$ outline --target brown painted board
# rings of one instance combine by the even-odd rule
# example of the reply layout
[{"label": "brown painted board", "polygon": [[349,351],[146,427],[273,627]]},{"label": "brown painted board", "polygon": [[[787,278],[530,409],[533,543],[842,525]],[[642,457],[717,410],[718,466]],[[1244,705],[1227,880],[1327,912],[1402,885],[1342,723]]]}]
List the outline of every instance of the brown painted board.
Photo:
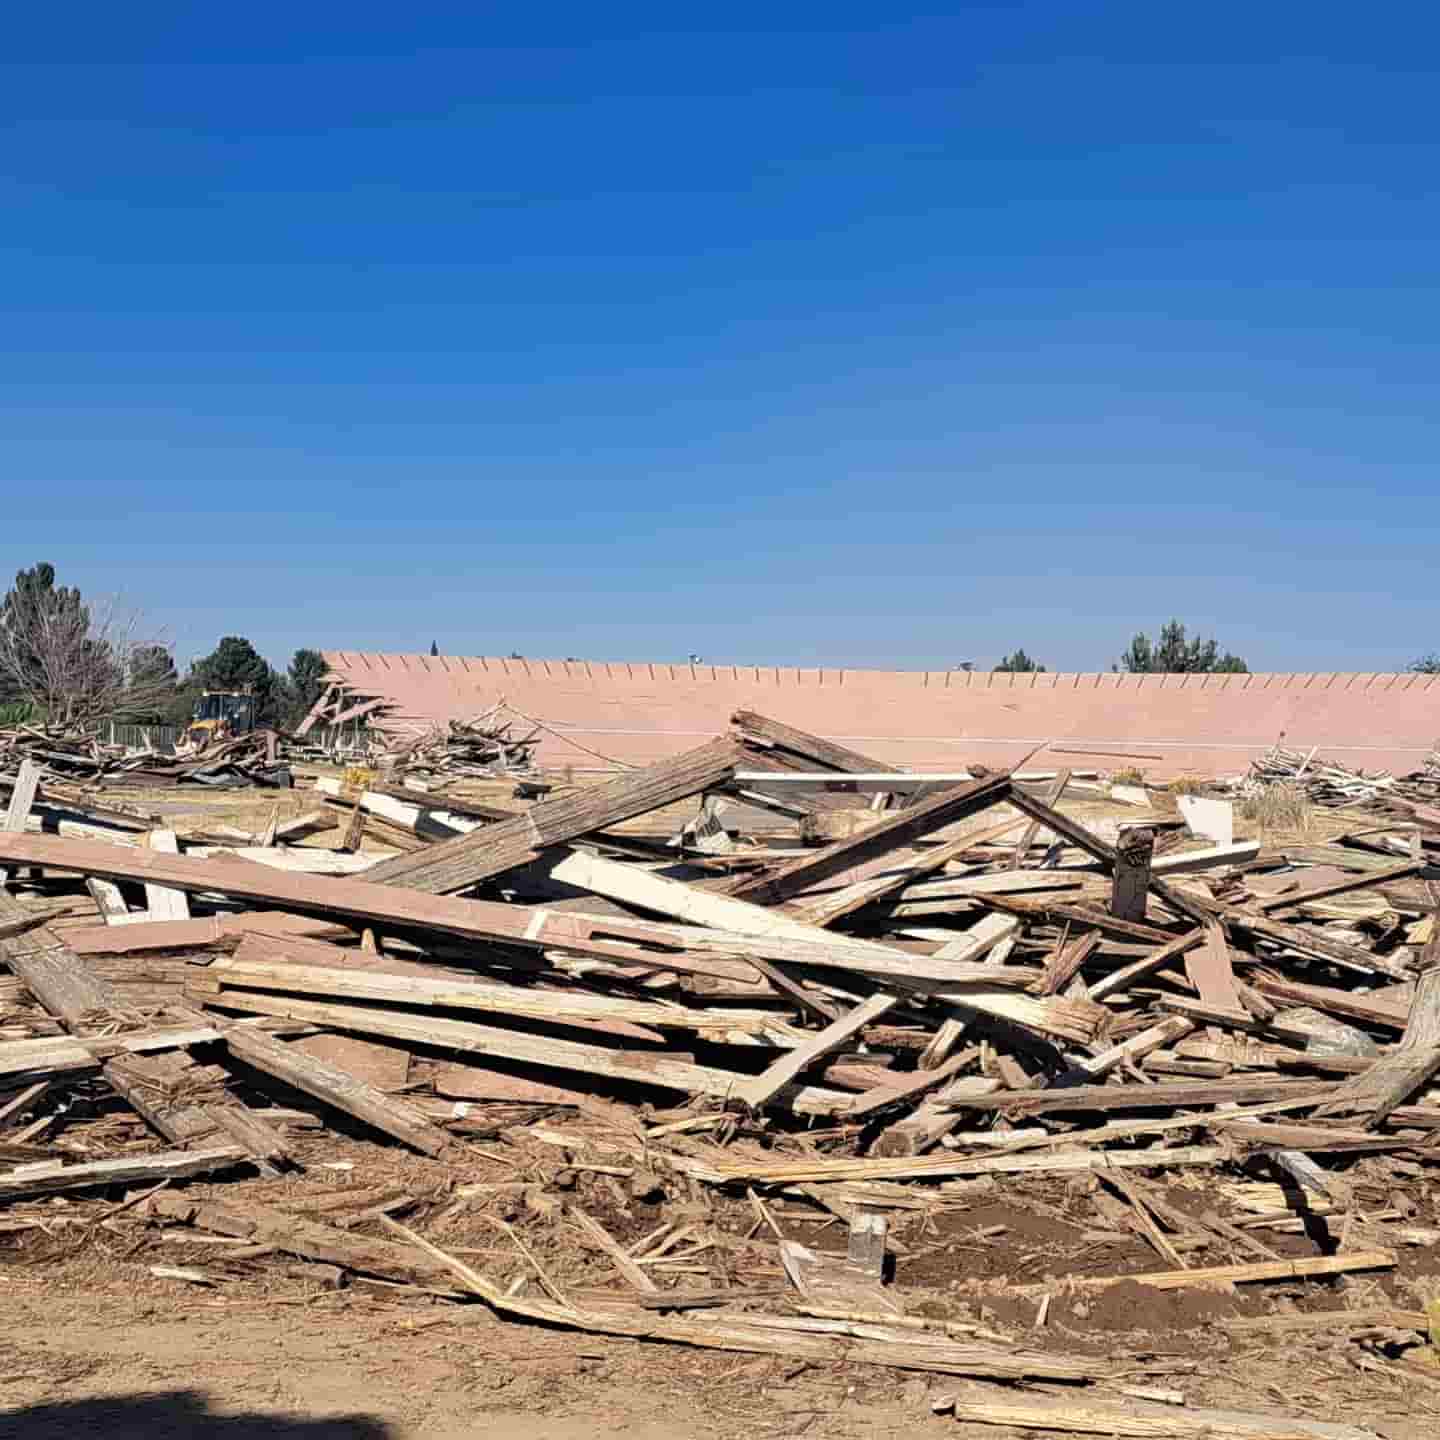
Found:
[{"label": "brown painted board", "polygon": [[1231,960],[1223,929],[1217,921],[1211,921],[1205,926],[1205,943],[1185,951],[1184,962],[1187,975],[1204,1003],[1242,1015],[1247,1014],[1237,988]]},{"label": "brown painted board", "polygon": [[176,921],[158,921],[112,926],[83,926],[65,930],[65,941],[77,955],[121,955],[156,950],[203,949],[256,930],[273,935],[343,938],[353,933],[350,928],[330,921],[276,911],[256,911],[233,915],[221,915]]},{"label": "brown painted board", "polygon": [[291,1049],[345,1071],[387,1093],[402,1090],[408,1082],[411,1059],[409,1052],[403,1048],[357,1037],[333,1034],[323,1034],[310,1036],[291,1042]]}]

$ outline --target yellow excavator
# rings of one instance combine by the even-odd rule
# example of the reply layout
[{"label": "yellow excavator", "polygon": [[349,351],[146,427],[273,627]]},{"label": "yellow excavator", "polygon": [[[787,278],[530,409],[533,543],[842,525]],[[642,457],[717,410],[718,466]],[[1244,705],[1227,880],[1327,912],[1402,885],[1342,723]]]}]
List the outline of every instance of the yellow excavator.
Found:
[{"label": "yellow excavator", "polygon": [[207,691],[202,692],[194,707],[191,723],[186,732],[186,739],[192,746],[202,747],[214,741],[221,741],[252,732],[256,724],[256,697],[249,691]]}]

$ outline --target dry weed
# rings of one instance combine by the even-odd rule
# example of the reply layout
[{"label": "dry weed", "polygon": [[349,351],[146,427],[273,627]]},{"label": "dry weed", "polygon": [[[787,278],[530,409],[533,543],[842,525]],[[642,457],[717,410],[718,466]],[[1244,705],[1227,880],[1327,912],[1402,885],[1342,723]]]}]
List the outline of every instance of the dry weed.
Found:
[{"label": "dry weed", "polygon": [[1289,782],[1279,781],[1262,786],[1255,794],[1245,798],[1240,805],[1241,814],[1267,831],[1283,831],[1299,834],[1308,833],[1312,827],[1314,809],[1302,788]]},{"label": "dry weed", "polygon": [[1180,776],[1170,781],[1167,788],[1171,795],[1203,795],[1210,783],[1200,777],[1192,776]]}]

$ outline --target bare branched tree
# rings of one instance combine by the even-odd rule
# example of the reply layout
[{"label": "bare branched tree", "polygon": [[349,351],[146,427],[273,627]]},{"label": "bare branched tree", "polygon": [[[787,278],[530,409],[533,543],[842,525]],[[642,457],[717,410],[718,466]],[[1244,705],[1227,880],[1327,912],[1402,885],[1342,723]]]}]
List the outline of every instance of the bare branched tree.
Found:
[{"label": "bare branched tree", "polygon": [[145,632],[143,616],[114,599],[91,606],[82,602],[77,589],[53,586],[53,568],[47,565],[20,573],[0,612],[0,687],[32,705],[47,728],[62,732],[88,729],[107,719],[147,719],[162,708],[175,692],[175,672],[167,647]]}]

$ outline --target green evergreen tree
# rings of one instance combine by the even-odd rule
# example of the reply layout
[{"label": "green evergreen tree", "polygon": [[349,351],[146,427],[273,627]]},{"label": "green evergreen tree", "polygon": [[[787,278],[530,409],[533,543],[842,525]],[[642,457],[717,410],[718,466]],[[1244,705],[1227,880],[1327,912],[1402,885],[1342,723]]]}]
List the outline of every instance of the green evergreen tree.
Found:
[{"label": "green evergreen tree", "polygon": [[1045,673],[1047,666],[1038,663],[1025,652],[1022,647],[1004,657],[994,668],[994,673]]},{"label": "green evergreen tree", "polygon": [[299,725],[314,705],[324,688],[324,678],[329,668],[321,651],[301,647],[295,651],[290,663],[285,683],[287,702],[286,725],[292,729]]},{"label": "green evergreen tree", "polygon": [[1222,654],[1215,639],[1188,638],[1185,625],[1173,618],[1161,627],[1157,644],[1153,644],[1144,632],[1137,633],[1114,669],[1132,673],[1248,673],[1249,668],[1244,660],[1228,651]]}]

